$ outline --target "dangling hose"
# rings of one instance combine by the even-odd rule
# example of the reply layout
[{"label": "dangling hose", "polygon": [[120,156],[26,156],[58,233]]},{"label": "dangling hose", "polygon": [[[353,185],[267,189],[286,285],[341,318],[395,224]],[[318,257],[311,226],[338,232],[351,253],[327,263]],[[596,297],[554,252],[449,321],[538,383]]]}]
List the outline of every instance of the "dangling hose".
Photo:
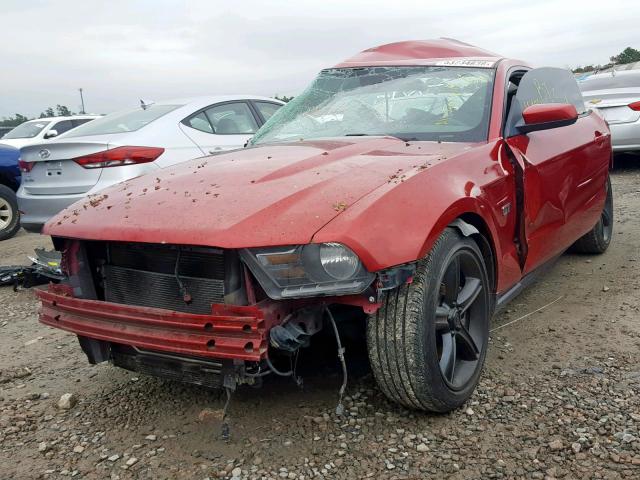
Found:
[{"label": "dangling hose", "polygon": [[179,270],[181,253],[181,249],[178,248],[174,273],[177,282],[179,287],[180,292],[182,296],[183,300],[186,304],[190,304],[192,300],[191,296],[188,292],[179,275]]},{"label": "dangling hose", "polygon": [[344,407],[342,403],[342,399],[346,389],[348,378],[347,370],[344,353],[345,353],[345,349],[342,346],[339,334],[336,323],[332,314],[328,307],[325,307],[325,310],[332,325],[338,348],[338,357],[341,363],[343,374],[343,381],[341,387],[339,391],[339,397],[338,404],[336,408],[336,414],[340,416],[344,414]]},{"label": "dangling hose", "polygon": [[267,356],[265,360],[267,364],[271,371],[277,375],[285,377],[292,376],[294,373],[293,369],[287,372],[282,372],[275,368],[275,367]]},{"label": "dangling hose", "polygon": [[223,410],[222,416],[221,435],[224,442],[229,442],[230,438],[230,429],[228,421],[228,411],[230,403],[232,396],[232,389],[224,387],[224,390],[226,394],[226,401]]}]

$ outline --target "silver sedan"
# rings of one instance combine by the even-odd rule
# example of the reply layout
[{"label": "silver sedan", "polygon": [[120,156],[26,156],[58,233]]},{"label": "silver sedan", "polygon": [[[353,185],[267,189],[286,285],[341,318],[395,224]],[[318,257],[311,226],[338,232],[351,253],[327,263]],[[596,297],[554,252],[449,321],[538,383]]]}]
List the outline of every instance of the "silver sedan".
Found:
[{"label": "silver sedan", "polygon": [[22,226],[29,231],[39,232],[48,220],[63,209],[88,195],[94,194],[113,184],[195,158],[228,150],[241,148],[256,131],[283,103],[275,99],[253,96],[217,96],[144,104],[132,109],[114,113],[81,126],[60,137],[45,144],[33,145],[21,148],[20,168],[22,172],[22,183],[17,194]]},{"label": "silver sedan", "polygon": [[579,82],[587,108],[595,109],[601,113],[610,126],[612,138],[613,151],[640,151],[640,70],[627,70],[623,71],[602,73],[589,76]]}]

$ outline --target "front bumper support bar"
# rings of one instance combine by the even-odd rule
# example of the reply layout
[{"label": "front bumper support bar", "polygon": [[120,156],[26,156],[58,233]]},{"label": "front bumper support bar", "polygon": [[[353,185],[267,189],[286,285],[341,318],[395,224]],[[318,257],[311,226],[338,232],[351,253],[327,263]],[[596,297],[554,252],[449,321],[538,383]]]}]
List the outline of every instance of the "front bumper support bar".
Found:
[{"label": "front bumper support bar", "polygon": [[231,305],[212,304],[212,315],[192,314],[161,309],[112,303],[103,301],[74,298],[62,286],[50,285],[48,290],[37,289],[36,294],[42,304],[38,315],[41,323],[86,337],[155,351],[207,358],[259,361],[266,358],[268,345],[267,329],[269,321],[265,321],[265,312],[269,317],[270,309],[268,305],[235,306]]}]

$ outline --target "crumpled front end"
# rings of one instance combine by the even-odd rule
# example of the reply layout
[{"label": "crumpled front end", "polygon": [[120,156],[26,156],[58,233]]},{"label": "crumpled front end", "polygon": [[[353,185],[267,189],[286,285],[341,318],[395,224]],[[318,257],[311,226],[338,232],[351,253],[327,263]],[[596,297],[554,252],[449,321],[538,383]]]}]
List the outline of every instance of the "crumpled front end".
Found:
[{"label": "crumpled front end", "polygon": [[357,295],[280,299],[271,299],[241,259],[241,252],[215,248],[172,245],[54,239],[57,248],[63,252],[62,267],[69,277],[67,282],[36,291],[41,303],[39,319],[43,324],[77,334],[91,364],[106,361],[130,370],[207,386],[235,388],[238,384],[253,384],[274,370],[273,363],[286,363],[282,359],[296,355],[299,349],[308,346],[310,337],[322,329],[327,306],[336,303],[376,309],[373,284]]}]

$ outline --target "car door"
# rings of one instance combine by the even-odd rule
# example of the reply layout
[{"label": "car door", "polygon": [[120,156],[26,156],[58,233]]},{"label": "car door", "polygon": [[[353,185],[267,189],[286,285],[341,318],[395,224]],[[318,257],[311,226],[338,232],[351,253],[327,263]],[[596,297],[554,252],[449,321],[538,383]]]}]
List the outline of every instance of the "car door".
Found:
[{"label": "car door", "polygon": [[185,133],[190,138],[207,154],[212,154],[234,149],[241,148],[258,129],[259,121],[247,101],[233,101],[216,104],[196,112],[182,121],[180,127]]},{"label": "car door", "polygon": [[[605,132],[598,129],[601,124],[594,119],[591,113],[585,111],[584,103],[574,77],[568,70],[545,67],[528,71],[522,76],[505,121],[504,132],[505,140],[522,170],[523,206],[522,218],[525,249],[523,273],[526,274],[564,251],[582,234],[595,224],[600,213],[594,206],[599,199],[606,177],[602,159],[606,152]],[[570,125],[525,133],[519,131],[518,126],[524,123],[522,113],[527,106],[548,103],[569,103],[574,105],[579,115],[577,121]]]}]

